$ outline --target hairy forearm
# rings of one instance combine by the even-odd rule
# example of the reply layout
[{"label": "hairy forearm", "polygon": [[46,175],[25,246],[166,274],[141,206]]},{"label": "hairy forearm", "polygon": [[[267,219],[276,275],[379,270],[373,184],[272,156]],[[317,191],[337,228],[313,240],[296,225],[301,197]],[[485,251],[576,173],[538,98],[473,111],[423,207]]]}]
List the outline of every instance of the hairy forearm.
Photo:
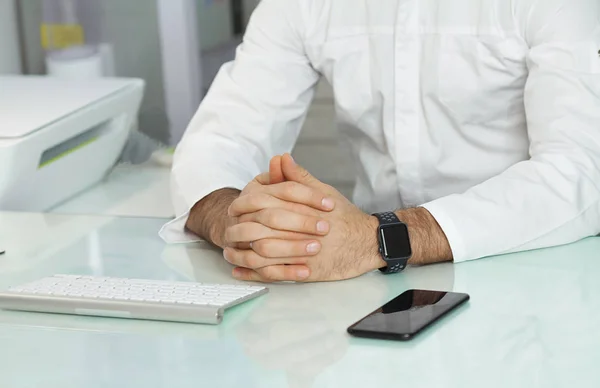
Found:
[{"label": "hairy forearm", "polygon": [[228,216],[227,211],[232,202],[239,197],[241,191],[233,189],[221,189],[210,194],[195,204],[191,210],[186,224],[186,228],[205,240],[221,248],[225,248],[224,233],[227,227],[235,223],[235,219]]},{"label": "hairy forearm", "polygon": [[[415,208],[395,211],[399,219],[408,226],[413,254],[409,264],[419,265],[449,261],[453,260],[451,248],[445,235],[433,216],[425,208]],[[192,208],[186,224],[186,228],[205,240],[224,249],[227,245],[224,239],[225,230],[236,223],[236,218],[228,216],[228,208],[240,194],[240,190],[230,189],[221,189],[210,194],[200,201]],[[380,256],[376,255],[375,264],[377,268],[385,266],[385,262],[381,260]],[[377,245],[376,233],[368,234],[372,241],[366,246]],[[373,219],[373,230],[377,227],[378,221]],[[377,251],[375,247],[373,252]]]},{"label": "hairy forearm", "polygon": [[407,224],[409,230],[413,255],[409,263],[418,265],[449,261],[453,260],[452,252],[447,239],[443,231],[433,216],[424,208],[414,208],[395,211],[401,221]]}]

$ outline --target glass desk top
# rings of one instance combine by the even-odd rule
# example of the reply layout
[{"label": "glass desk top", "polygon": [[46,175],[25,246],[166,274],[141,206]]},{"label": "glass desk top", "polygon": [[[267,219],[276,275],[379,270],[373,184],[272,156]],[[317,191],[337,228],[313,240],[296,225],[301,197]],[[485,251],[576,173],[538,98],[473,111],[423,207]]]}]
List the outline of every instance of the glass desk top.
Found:
[{"label": "glass desk top", "polygon": [[[600,238],[593,238],[568,246],[486,259],[456,265],[446,264],[411,268],[396,276],[385,276],[375,272],[353,280],[338,283],[270,285],[270,294],[227,311],[220,326],[167,323],[20,312],[0,311],[0,387],[11,387],[350,387],[599,387],[600,379]],[[166,246],[156,234],[165,220],[145,218],[125,218],[24,213],[0,213],[0,244],[7,252],[0,256],[0,288],[60,273],[226,283],[237,283],[230,276],[231,266],[222,259],[221,253],[204,244]],[[411,287],[470,293],[471,301],[434,325],[408,343],[352,338],[346,334],[346,327]]]}]

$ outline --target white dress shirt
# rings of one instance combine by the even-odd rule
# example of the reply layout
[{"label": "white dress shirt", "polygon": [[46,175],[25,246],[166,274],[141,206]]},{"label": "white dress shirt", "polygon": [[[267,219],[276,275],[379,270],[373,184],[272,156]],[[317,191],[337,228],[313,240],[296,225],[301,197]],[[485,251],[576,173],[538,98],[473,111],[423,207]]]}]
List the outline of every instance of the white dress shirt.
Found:
[{"label": "white dress shirt", "polygon": [[292,151],[321,75],[333,85],[341,141],[352,152],[358,173],[353,202],[370,212],[422,205],[433,214],[448,238],[456,262],[509,252],[569,243],[600,232],[600,0],[263,0],[254,14],[234,62],[224,65],[175,153],[172,186],[177,218],[161,231],[168,241],[189,241],[183,227],[190,208],[207,194],[224,187],[241,189],[256,175],[267,170],[270,157]]}]

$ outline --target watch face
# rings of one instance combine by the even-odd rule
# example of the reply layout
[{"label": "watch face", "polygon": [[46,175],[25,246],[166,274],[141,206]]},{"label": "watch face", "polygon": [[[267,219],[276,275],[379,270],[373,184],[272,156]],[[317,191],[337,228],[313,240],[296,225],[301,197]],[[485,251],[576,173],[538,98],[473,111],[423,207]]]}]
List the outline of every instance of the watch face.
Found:
[{"label": "watch face", "polygon": [[393,225],[385,225],[381,227],[381,238],[385,257],[393,259],[400,258],[409,258],[412,254],[407,226],[403,224],[395,224]]}]

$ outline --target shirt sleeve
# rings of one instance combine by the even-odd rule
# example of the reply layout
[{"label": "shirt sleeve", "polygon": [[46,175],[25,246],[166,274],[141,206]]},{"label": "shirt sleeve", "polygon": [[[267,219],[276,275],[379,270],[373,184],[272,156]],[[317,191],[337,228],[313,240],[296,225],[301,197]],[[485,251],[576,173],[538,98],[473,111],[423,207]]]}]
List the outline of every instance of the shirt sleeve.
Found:
[{"label": "shirt sleeve", "polygon": [[530,159],[513,166],[501,174],[461,194],[441,198],[424,205],[437,220],[447,236],[457,262],[500,254],[566,244],[600,233],[600,2],[596,0],[538,0],[524,15],[524,36],[530,47],[527,60],[529,74],[524,95],[530,146]]},{"label": "shirt sleeve", "polygon": [[184,226],[192,206],[211,192],[223,188],[241,189],[258,174],[267,170],[270,158],[274,155],[291,151],[301,128],[320,76],[311,66],[304,49],[304,10],[299,0],[262,0],[253,14],[243,41],[237,51],[235,61],[222,67],[175,152],[171,186],[176,219],[163,227],[160,235],[168,242],[186,242],[198,239],[185,231]]}]

